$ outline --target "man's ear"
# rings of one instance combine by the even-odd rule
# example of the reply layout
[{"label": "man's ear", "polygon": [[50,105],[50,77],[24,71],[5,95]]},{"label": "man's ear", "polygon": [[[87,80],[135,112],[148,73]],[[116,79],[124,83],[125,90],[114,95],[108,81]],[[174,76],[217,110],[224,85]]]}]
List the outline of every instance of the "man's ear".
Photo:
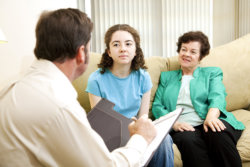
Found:
[{"label": "man's ear", "polygon": [[76,59],[77,64],[85,63],[86,59],[84,58],[86,58],[85,51],[84,52],[85,46],[83,45],[81,45],[78,50],[77,52]]}]

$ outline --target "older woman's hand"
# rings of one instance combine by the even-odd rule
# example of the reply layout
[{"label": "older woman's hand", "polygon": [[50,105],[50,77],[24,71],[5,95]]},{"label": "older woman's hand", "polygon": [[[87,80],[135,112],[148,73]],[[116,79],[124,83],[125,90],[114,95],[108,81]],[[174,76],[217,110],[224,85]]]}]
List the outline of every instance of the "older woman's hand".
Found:
[{"label": "older woman's hand", "polygon": [[220,114],[220,112],[218,108],[210,108],[207,115],[203,125],[205,132],[208,132],[208,127],[211,128],[212,131],[215,132],[217,131],[220,132],[226,128],[222,121],[219,119],[218,118]]},{"label": "older woman's hand", "polygon": [[195,129],[193,128],[194,127],[189,124],[184,122],[176,122],[173,126],[174,131],[177,131],[175,132],[179,131],[183,132],[184,131],[195,131]]}]

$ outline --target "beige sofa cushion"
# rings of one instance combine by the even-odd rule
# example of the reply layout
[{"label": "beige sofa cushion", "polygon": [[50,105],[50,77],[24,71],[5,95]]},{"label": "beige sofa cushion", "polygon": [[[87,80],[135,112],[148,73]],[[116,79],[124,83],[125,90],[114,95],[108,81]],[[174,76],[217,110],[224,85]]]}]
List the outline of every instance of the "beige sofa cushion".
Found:
[{"label": "beige sofa cushion", "polygon": [[241,109],[232,112],[236,118],[244,124],[246,128],[243,132],[237,144],[237,148],[241,157],[242,161],[249,161],[250,159],[250,118],[250,111],[245,110]]},{"label": "beige sofa cushion", "polygon": [[87,81],[89,76],[92,72],[96,71],[98,67],[97,68],[97,64],[100,62],[101,56],[101,54],[97,53],[91,53],[89,61],[90,61],[87,69],[82,75],[73,82],[73,84],[78,94],[78,100],[83,108],[84,108],[86,112],[89,112],[91,108],[90,109],[90,105],[88,95],[85,91],[87,85]]},{"label": "beige sofa cushion", "polygon": [[[145,63],[146,61],[146,66],[148,67],[147,71],[149,72],[153,85],[153,86],[151,90],[150,109],[151,109],[152,103],[154,99],[155,94],[158,87],[160,76],[161,72],[163,71],[167,71],[168,59],[166,58],[153,56],[153,57],[146,58]],[[150,116],[152,119],[152,116],[150,112]]]},{"label": "beige sofa cushion", "polygon": [[174,167],[182,167],[183,165],[180,152],[178,149],[177,145],[175,144],[173,144],[174,156]]},{"label": "beige sofa cushion", "polygon": [[202,66],[217,66],[222,68],[224,75],[223,81],[225,85],[228,96],[226,97],[227,105],[227,110],[230,111],[243,108],[246,109],[250,106],[250,79],[249,75],[250,69],[250,34],[245,36],[240,38],[239,39],[225,45],[212,49],[210,55],[204,58],[201,63]]}]

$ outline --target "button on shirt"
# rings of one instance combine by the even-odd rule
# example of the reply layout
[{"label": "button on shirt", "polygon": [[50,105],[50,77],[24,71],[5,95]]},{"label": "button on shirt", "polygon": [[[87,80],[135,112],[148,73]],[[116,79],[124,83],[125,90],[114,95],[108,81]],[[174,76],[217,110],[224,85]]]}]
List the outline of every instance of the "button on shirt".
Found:
[{"label": "button on shirt", "polygon": [[146,141],[141,135],[133,135],[125,147],[117,149],[110,153],[104,143],[102,139],[91,127],[88,121],[84,110],[77,101],[77,93],[69,80],[52,62],[45,60],[36,60],[26,74],[19,80],[11,84],[0,92],[0,166],[8,167],[9,166],[19,166],[23,167],[36,166],[70,167],[68,166],[77,167],[87,167],[138,166],[139,160],[148,145]]}]

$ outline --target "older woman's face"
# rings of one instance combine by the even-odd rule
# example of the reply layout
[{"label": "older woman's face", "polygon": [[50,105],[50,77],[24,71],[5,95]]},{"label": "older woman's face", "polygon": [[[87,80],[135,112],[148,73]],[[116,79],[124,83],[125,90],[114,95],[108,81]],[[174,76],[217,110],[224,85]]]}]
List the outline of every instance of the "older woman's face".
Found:
[{"label": "older woman's face", "polygon": [[201,46],[199,42],[195,41],[192,41],[188,43],[182,43],[181,48],[179,52],[179,62],[182,68],[182,69],[186,69],[194,71],[199,63],[200,61],[200,48]]}]

